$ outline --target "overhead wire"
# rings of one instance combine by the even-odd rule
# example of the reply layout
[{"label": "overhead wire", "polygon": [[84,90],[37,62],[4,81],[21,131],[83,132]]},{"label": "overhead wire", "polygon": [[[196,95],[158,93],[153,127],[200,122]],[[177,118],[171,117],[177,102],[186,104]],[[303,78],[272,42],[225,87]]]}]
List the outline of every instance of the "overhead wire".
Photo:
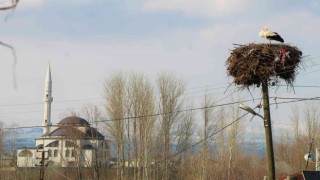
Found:
[{"label": "overhead wire", "polygon": [[[104,98],[85,98],[83,99],[74,99],[68,100],[54,101],[54,103],[61,103],[78,101],[95,100],[100,100]],[[42,102],[34,102],[32,103],[27,103],[9,104],[0,104],[0,107],[7,106],[18,106],[31,105],[35,105],[42,104]],[[203,88],[212,87],[220,85],[226,85],[231,83],[216,83],[214,84],[210,84],[202,86],[192,87],[188,89],[190,90],[195,89],[199,89]],[[316,57],[311,57],[304,61],[309,61],[314,60],[320,58],[320,56],[314,56]],[[294,87],[320,87],[320,86],[307,85],[305,86],[294,85]],[[210,90],[217,89],[221,89],[229,87],[227,86],[220,86],[222,87],[210,88],[208,89]],[[205,89],[201,91],[198,91],[188,92],[185,94],[190,94],[202,92],[206,91]],[[317,71],[307,72],[306,74],[312,73],[315,72],[320,71],[320,69],[315,70]],[[318,66],[319,66],[319,64],[315,65],[314,65],[311,67]],[[279,85],[282,86],[287,86],[285,85]],[[287,72],[291,71],[293,70],[290,70]],[[299,74],[302,75],[304,74]]]},{"label": "overhead wire", "polygon": [[[263,98],[253,98],[255,99],[242,100],[233,102],[218,104],[213,105],[209,106],[199,107],[195,108],[191,108],[177,111],[169,112],[158,113],[146,115],[137,116],[133,116],[121,118],[113,119],[106,119],[102,120],[94,121],[94,123],[100,122],[104,122],[117,121],[134,119],[138,118],[153,117],[167,114],[174,113],[184,112],[193,111],[209,108],[220,107],[230,105],[238,104],[242,102],[248,102],[254,100],[259,100]],[[312,97],[310,98],[290,98],[293,99],[289,101],[285,101],[274,103],[269,103],[269,105],[283,104],[297,102],[313,100],[320,100],[320,97]],[[18,127],[2,128],[5,129],[19,129],[26,128],[45,127],[43,126],[26,126],[22,127]],[[276,97],[279,99],[284,99],[281,97]],[[271,97],[269,98],[273,98],[275,97]]]},{"label": "overhead wire", "polygon": [[[199,93],[212,90],[225,88],[228,86],[223,87],[219,85],[227,84],[229,83],[218,83],[209,85],[195,87],[188,89],[199,89],[209,87],[215,87],[213,88],[205,89],[201,91],[192,91],[185,94],[184,98],[192,98],[203,97],[203,95],[194,97],[185,97],[188,95],[196,93]],[[103,98],[87,98],[83,99],[76,99],[66,100],[56,101],[53,103],[77,102],[76,101],[96,100],[103,100]],[[5,104],[1,105],[0,103],[0,107],[2,107],[9,106],[7,107],[14,106],[12,107],[16,106],[33,105],[41,104],[43,103],[25,103],[23,104],[19,103],[21,104]],[[0,114],[10,114],[29,113],[35,113],[44,112],[41,110],[37,111],[33,111],[15,112],[0,112]],[[295,85],[292,87],[307,88],[319,88],[320,86],[316,85]],[[234,90],[238,88],[236,86],[235,88],[231,90],[235,92],[233,92],[227,95],[220,100],[226,99],[226,98],[231,96],[237,92],[238,91],[234,91]],[[317,56],[306,60],[309,61],[319,58],[320,56]],[[65,108],[63,109],[54,109],[53,112],[58,111],[65,110]],[[287,102],[280,102],[275,104],[287,103],[290,103],[291,101]],[[209,95],[216,94],[216,92],[212,93],[206,95]],[[71,108],[74,109],[80,109],[81,107],[77,108]],[[284,85],[279,85],[282,86],[286,86]],[[313,99],[316,100],[317,100],[317,98]],[[98,106],[102,106],[104,105],[100,105]]]},{"label": "overhead wire", "polygon": [[[240,120],[248,114],[248,112],[238,118],[227,125],[212,133],[212,134],[205,138],[175,153],[168,157],[170,158],[174,157],[196,146],[214,136]],[[306,98],[282,98],[278,97],[278,99],[286,99],[284,100],[290,99],[290,101],[278,102],[274,103],[270,103],[270,105],[279,104],[289,103],[301,101],[312,100],[319,100],[320,97]],[[158,113],[149,115],[139,116],[128,117],[120,119],[111,119],[96,121],[94,122],[103,122],[120,120],[124,120],[138,118],[153,116],[157,116],[166,114],[170,113],[174,113],[172,112],[166,112],[164,113]],[[228,103],[224,103],[222,104],[209,106],[207,107],[193,108],[185,110],[177,111],[178,112],[194,111],[196,110],[216,107],[229,105],[236,104],[240,102],[245,102],[249,100],[244,100],[246,101],[241,101]],[[30,128],[43,127],[45,126],[26,126],[24,127],[20,127],[4,128],[2,129],[10,130],[26,128]],[[18,104],[0,105],[1,107],[6,106],[15,106],[30,105],[41,104],[39,103],[31,103],[29,104]],[[319,88],[320,86],[294,86],[298,87]],[[71,100],[67,101],[54,102],[57,103],[68,102],[79,101],[83,101],[81,100]],[[204,92],[202,91],[193,91],[195,92],[190,92],[190,94],[195,93]],[[208,90],[219,89],[224,87],[220,87],[216,88],[211,88]],[[318,70],[307,73],[309,74],[315,72],[320,71],[320,69],[318,69]],[[235,92],[223,98],[221,99],[223,99],[230,96],[234,94]],[[260,99],[262,98],[257,98]]]},{"label": "overhead wire", "polygon": [[[54,104],[59,103],[74,102],[92,100],[96,100],[100,101],[105,99],[104,98],[100,98],[96,97],[94,98],[74,99],[67,100],[53,101]],[[29,103],[25,103],[9,104],[0,104],[0,107],[5,107],[18,106],[35,105],[43,105],[43,102],[33,102]],[[228,87],[229,86],[224,86],[222,87],[210,88],[206,90],[206,89],[199,91],[186,92],[184,96],[186,96],[190,94],[200,93],[202,92],[209,91],[217,89],[224,89]],[[293,87],[310,88],[320,88],[320,85],[293,85]],[[234,88],[230,90],[232,91],[239,88],[238,87],[234,87]],[[284,85],[280,84],[279,86],[286,86],[288,85]],[[203,97],[203,95],[199,96],[197,97]],[[204,88],[207,86],[203,86],[202,88]],[[218,85],[222,84],[223,83],[219,83]],[[197,87],[197,88],[201,88],[201,87]],[[227,84],[229,83],[224,83]],[[213,92],[216,93],[218,92]],[[193,89],[192,87],[191,89]],[[320,72],[320,69],[319,70]]]},{"label": "overhead wire", "polygon": [[212,133],[212,134],[205,138],[191,145],[186,148],[184,148],[184,149],[177,152],[170,156],[168,157],[171,158],[180,154],[196,146],[204,141],[205,141],[217,134],[224,130],[230,126],[237,122],[249,113],[248,112],[244,114],[230,123],[216,131]]},{"label": "overhead wire", "polygon": [[[195,143],[190,146],[189,146],[186,148],[173,154],[174,155],[169,156],[169,159],[174,157],[198,145],[204,141],[205,141],[215,135],[219,133],[228,127],[235,123],[248,114],[249,114],[248,111],[247,113],[238,118],[222,128],[214,132],[209,136]],[[158,163],[162,161],[163,161],[165,160],[162,160],[158,161]],[[315,98],[319,99],[319,97],[317,97]],[[298,99],[298,101],[300,100],[302,99]],[[305,97],[304,100],[306,100]],[[311,145],[312,147],[312,142]],[[310,148],[311,150],[311,147]],[[308,167],[308,164],[307,165]]]},{"label": "overhead wire", "polygon": [[[16,112],[0,112],[0,114],[12,114],[29,113],[39,113],[44,111],[40,110],[38,111],[32,111]],[[221,97],[223,98],[217,100],[216,103],[225,99],[231,96],[237,92],[238,91],[234,91],[224,97]],[[52,112],[58,111],[65,110],[65,108],[63,109],[53,109]],[[79,107],[77,108],[70,108],[73,109],[80,109],[84,107]],[[277,97],[278,99],[282,99],[282,97]],[[317,100],[317,97],[315,97],[314,100]],[[253,100],[257,100],[254,98],[250,99]],[[103,105],[96,105],[99,106],[105,106]],[[211,93],[213,94],[208,94],[211,95],[216,93]],[[302,99],[306,99],[304,98],[299,98]],[[302,86],[300,87],[304,87],[306,86]],[[200,96],[198,97],[202,97],[204,96]],[[26,122],[25,118],[24,121],[25,122]],[[30,121],[34,121],[32,120],[34,119],[30,120]],[[60,101],[58,102],[63,102],[61,101]],[[282,103],[281,101],[280,105]],[[290,103],[288,102],[287,102],[285,103]],[[96,98],[95,98],[94,99],[98,99]],[[307,87],[309,87],[308,85]],[[94,98],[90,98],[92,99]],[[247,101],[249,101],[248,99]],[[261,101],[261,98],[260,99]]]},{"label": "overhead wire", "polygon": [[[248,112],[241,116],[225,126],[216,131],[215,130],[212,134],[205,138],[181,150],[169,156],[169,160],[170,159],[198,145],[212,137],[219,133],[223,131],[227,128],[240,120],[248,114]],[[310,100],[319,100],[319,97],[315,97],[313,98],[277,98],[280,99],[292,99],[291,101],[279,102],[274,103],[270,103],[270,105],[277,104],[291,103],[294,102]],[[218,105],[208,106],[209,107],[193,108],[187,110],[177,111],[179,112],[192,111],[207,108],[229,105],[235,104],[241,102],[246,102],[244,101],[240,101],[238,102],[226,103]],[[159,113],[151,115],[148,115],[136,117],[129,117],[121,119],[106,120],[94,121],[97,122],[102,122],[118,120],[124,120],[144,117],[151,116],[157,116],[165,114],[167,114],[168,112],[167,112],[165,113]],[[19,127],[5,128],[3,129],[9,130],[25,128],[27,128],[44,127],[42,126],[34,126],[30,127]],[[231,93],[227,96],[218,101],[218,102],[234,94],[236,92],[232,93]],[[316,87],[320,87],[320,86],[299,86],[302,87],[310,87],[314,88]],[[190,92],[193,93],[204,92],[202,91],[198,91],[194,92]],[[16,106],[21,105],[26,105],[24,104],[16,104]],[[213,88],[209,90],[215,89],[219,89],[217,88]],[[312,144],[311,142],[310,150],[311,150]],[[13,105],[6,105],[9,106],[15,106]],[[34,104],[39,104],[37,103],[31,103]],[[307,167],[308,165],[308,161],[306,166]],[[158,163],[162,161],[158,161],[157,163]],[[1,106],[6,106],[4,105],[0,105]],[[170,112],[169,113],[172,113],[174,112]],[[66,178],[68,177],[63,176]],[[208,89],[204,90],[207,91],[207,90]]]}]

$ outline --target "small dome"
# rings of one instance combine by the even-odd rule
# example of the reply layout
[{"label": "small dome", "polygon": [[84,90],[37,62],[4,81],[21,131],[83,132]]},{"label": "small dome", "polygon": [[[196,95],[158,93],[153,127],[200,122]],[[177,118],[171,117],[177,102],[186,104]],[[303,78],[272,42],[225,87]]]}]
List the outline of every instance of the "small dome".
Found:
[{"label": "small dome", "polygon": [[73,116],[72,117],[68,117],[61,120],[58,124],[63,125],[67,125],[69,124],[76,125],[89,126],[90,124],[84,119],[79,117]]}]

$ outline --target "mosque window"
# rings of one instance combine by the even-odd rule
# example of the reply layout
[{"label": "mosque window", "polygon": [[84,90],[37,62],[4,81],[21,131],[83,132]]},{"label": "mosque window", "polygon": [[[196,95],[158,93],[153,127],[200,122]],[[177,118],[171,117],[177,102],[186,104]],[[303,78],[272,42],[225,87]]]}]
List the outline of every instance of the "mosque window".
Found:
[{"label": "mosque window", "polygon": [[59,141],[54,141],[50,143],[45,147],[58,147],[59,145]]},{"label": "mosque window", "polygon": [[54,157],[57,157],[58,155],[58,150],[54,150]]},{"label": "mosque window", "polygon": [[19,157],[32,157],[33,155],[33,153],[29,150],[23,150],[19,153]]},{"label": "mosque window", "polygon": [[48,151],[48,157],[52,157],[52,150],[50,148]]},{"label": "mosque window", "polygon": [[73,157],[75,157],[77,153],[76,150],[72,150],[71,155]]},{"label": "mosque window", "polygon": [[70,141],[65,141],[65,147],[77,147],[76,144]]}]

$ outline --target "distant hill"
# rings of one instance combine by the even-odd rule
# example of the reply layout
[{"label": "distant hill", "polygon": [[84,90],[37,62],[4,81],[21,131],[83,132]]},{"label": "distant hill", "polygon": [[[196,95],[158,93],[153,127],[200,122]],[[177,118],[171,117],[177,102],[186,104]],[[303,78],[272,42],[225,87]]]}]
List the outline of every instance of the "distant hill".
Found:
[{"label": "distant hill", "polygon": [[[16,130],[17,135],[16,140],[16,148],[31,147],[35,147],[35,138],[41,137],[42,133],[42,128],[32,128],[28,129],[22,129]],[[9,145],[12,144],[12,139],[9,138],[11,137],[7,137],[4,142],[5,146],[5,149],[9,150],[8,149],[13,145]]]},{"label": "distant hill", "polygon": [[[30,147],[35,147],[35,138],[41,137],[42,133],[42,128],[33,128],[29,129],[24,129],[17,131],[18,136],[17,137],[16,142],[16,146],[17,148]],[[242,147],[241,145],[243,151],[248,153],[257,155],[259,157],[265,156],[266,152],[265,144],[264,141],[260,141],[262,142],[257,142],[254,144],[251,142],[246,142],[242,143]],[[115,155],[116,147],[114,143],[112,143],[110,147],[111,149],[111,155],[113,156]],[[9,146],[10,148],[10,143],[11,143],[10,139],[6,139],[5,142],[5,147],[7,150]],[[194,150],[192,151],[198,151],[197,147],[192,149]]]}]

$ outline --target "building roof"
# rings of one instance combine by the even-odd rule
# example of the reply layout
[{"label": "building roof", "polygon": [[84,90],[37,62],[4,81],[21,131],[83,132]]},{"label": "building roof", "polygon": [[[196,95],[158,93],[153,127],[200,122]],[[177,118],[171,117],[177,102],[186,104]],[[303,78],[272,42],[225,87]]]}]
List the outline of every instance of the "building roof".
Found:
[{"label": "building roof", "polygon": [[85,133],[76,128],[75,128],[71,126],[62,126],[49,133],[42,135],[42,137],[49,136],[58,136],[70,138],[81,138],[96,139],[94,138],[100,139],[104,139],[104,136],[94,128],[90,127],[89,126]]},{"label": "building roof", "polygon": [[104,137],[99,131],[98,132],[96,128],[93,128],[91,127],[87,129],[86,134],[87,136],[91,137],[95,137],[100,139],[100,138],[104,139]]},{"label": "building roof", "polygon": [[58,124],[63,125],[71,125],[69,124],[83,126],[87,126],[91,125],[84,119],[76,116],[70,116],[72,117],[67,117],[61,120]]}]

